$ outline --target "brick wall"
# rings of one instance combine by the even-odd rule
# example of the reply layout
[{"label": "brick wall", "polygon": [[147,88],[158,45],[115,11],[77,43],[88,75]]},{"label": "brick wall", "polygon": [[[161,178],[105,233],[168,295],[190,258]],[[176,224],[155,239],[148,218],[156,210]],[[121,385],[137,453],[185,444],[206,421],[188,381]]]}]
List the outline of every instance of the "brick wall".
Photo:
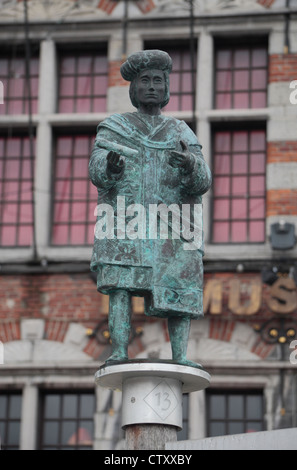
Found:
[{"label": "brick wall", "polygon": [[[21,319],[45,319],[44,339],[52,341],[64,342],[70,323],[78,323],[86,328],[95,329],[99,324],[104,322],[104,329],[107,327],[109,297],[97,292],[96,285],[88,274],[42,274],[34,275],[0,275],[0,341],[4,343],[21,339]],[[104,344],[98,343],[97,339],[91,337],[83,351],[95,359],[100,358],[102,354],[106,356],[105,350],[108,345],[108,340]],[[139,299],[133,298],[133,327],[136,328],[142,325],[143,302]],[[130,348],[132,357],[139,353],[142,349],[141,341],[136,338]]]},{"label": "brick wall", "polygon": [[[7,342],[21,339],[20,323],[21,319],[41,318],[45,320],[44,339],[63,342],[71,323],[76,322],[88,328],[94,328],[101,322],[106,322],[104,328],[107,328],[107,304],[108,297],[98,293],[95,285],[88,274],[58,274],[48,275],[38,275],[0,276],[0,341]],[[205,284],[212,280],[217,280],[222,283],[221,313],[213,314],[208,307],[204,317],[209,321],[209,330],[207,334],[210,339],[227,342],[231,342],[238,322],[247,324],[251,327],[256,324],[261,324],[276,315],[269,309],[268,301],[270,293],[270,286],[263,284],[261,294],[259,308],[253,315],[240,315],[232,313],[229,301],[230,293],[230,282],[235,279],[240,280],[241,288],[240,303],[245,306],[251,299],[251,283],[256,279],[261,283],[261,275],[257,273],[248,273],[240,274],[222,272],[224,273],[205,273]],[[162,331],[161,344],[169,342],[167,321],[144,317],[142,302],[134,303],[132,321],[135,331],[138,327],[143,328],[150,323],[158,322]],[[101,344],[94,338],[90,338],[83,351],[96,360],[101,357],[106,357],[106,348],[109,343]],[[265,344],[259,335],[253,343],[253,352],[263,358],[268,357],[274,346]],[[129,357],[133,358],[144,349],[141,336],[134,339],[129,348]],[[251,328],[251,335],[255,334]]]},{"label": "brick wall", "polygon": [[[267,163],[295,162],[297,162],[297,141],[285,141],[283,142],[269,142],[267,149]],[[296,184],[297,186],[297,181]]]},{"label": "brick wall", "polygon": [[[95,284],[88,274],[43,274],[34,275],[25,274],[17,276],[5,275],[0,276],[0,321],[5,323],[26,318],[41,318],[52,324],[48,335],[52,338],[61,335],[61,331],[57,333],[57,323],[62,322],[79,322],[85,324],[96,324],[107,317],[108,309],[108,297],[97,292]],[[230,280],[236,278],[240,279],[241,283],[249,285],[256,277],[260,279],[260,274],[248,273],[238,276],[231,272],[227,273],[204,274],[205,283],[212,279],[220,280],[223,286],[223,302],[227,310]],[[138,299],[133,299],[133,309],[135,316],[141,319],[143,311],[143,303]],[[264,301],[267,294],[267,290],[264,286],[263,291]],[[261,313],[265,314],[266,309]]]},{"label": "brick wall", "polygon": [[19,324],[21,319],[32,318],[41,318],[45,320],[45,337],[50,340],[57,341],[63,341],[65,335],[70,322],[78,322],[83,324],[87,327],[95,327],[101,317],[106,317],[106,297],[98,293],[95,285],[88,274],[70,274],[39,275],[22,275],[14,276],[10,275],[0,276],[0,340],[4,342],[20,339],[20,331]]},{"label": "brick wall", "polygon": [[121,66],[123,62],[124,61],[118,60],[119,61],[114,60],[116,61],[110,61],[109,64],[108,87],[119,86],[129,86],[129,83],[122,78],[120,71]]},{"label": "brick wall", "polygon": [[283,189],[279,190],[267,190],[267,217],[271,216],[282,215],[297,215],[297,190],[287,189]]},{"label": "brick wall", "polygon": [[297,54],[270,54],[269,69],[269,83],[278,82],[290,82],[297,79]]},{"label": "brick wall", "polygon": [[46,317],[80,320],[95,320],[98,316],[102,307],[101,295],[96,290],[96,286],[88,274],[75,274],[71,275],[67,274],[43,275],[39,275],[0,276],[0,318],[11,318],[28,317],[33,318]]},{"label": "brick wall", "polygon": [[[288,113],[293,116],[291,107],[294,106],[289,102],[290,90],[289,86],[292,81],[297,80],[297,54],[271,54],[269,62],[269,83],[273,85],[275,83],[283,83],[285,87],[288,87],[287,97],[284,97],[283,108]],[[297,181],[295,187],[285,187],[285,183],[282,189],[280,184],[279,189],[271,189],[267,191],[267,216],[297,215]],[[288,140],[268,142],[267,147],[267,164],[270,165],[285,163],[297,163],[297,131],[296,133],[296,142],[292,138]],[[292,172],[292,165],[286,167],[288,171]]]}]

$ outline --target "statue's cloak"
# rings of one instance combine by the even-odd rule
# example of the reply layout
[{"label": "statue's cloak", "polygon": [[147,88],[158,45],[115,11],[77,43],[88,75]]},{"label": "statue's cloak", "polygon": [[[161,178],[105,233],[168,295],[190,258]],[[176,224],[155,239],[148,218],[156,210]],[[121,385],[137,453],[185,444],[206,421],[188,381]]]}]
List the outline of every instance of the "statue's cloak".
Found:
[{"label": "statue's cloak", "polygon": [[[143,295],[145,299],[145,314],[163,317],[182,315],[197,318],[203,314],[203,242],[201,196],[209,189],[211,182],[210,171],[203,158],[200,145],[196,136],[185,122],[163,116],[149,116],[138,113],[114,114],[99,124],[96,139],[89,166],[91,180],[98,190],[98,207],[104,208],[103,203],[111,206],[114,212],[115,235],[113,239],[99,239],[95,236],[91,265],[91,270],[97,272],[97,287],[99,291],[107,294],[116,289],[127,289],[134,295]],[[183,231],[177,237],[169,215],[169,239],[150,238],[149,226],[150,220],[150,207],[161,204],[168,208],[172,203],[181,212],[183,205],[188,205],[192,229],[194,221],[200,226],[200,240],[195,249],[186,249],[187,245],[195,240],[183,237]],[[141,216],[146,227],[136,227],[134,240],[116,229],[123,223],[122,205],[124,200],[126,209],[133,204],[139,204],[145,211]],[[182,150],[181,141],[186,143],[192,155],[194,165],[191,173],[170,166],[168,162],[171,150]],[[107,174],[107,153],[113,149],[125,157],[125,169],[121,176]],[[126,214],[125,221],[126,226],[138,214],[137,210],[134,215]],[[201,218],[195,221],[194,210]],[[97,220],[102,218],[102,209]],[[138,237],[140,232],[146,236]],[[158,217],[158,224],[163,222]]]}]

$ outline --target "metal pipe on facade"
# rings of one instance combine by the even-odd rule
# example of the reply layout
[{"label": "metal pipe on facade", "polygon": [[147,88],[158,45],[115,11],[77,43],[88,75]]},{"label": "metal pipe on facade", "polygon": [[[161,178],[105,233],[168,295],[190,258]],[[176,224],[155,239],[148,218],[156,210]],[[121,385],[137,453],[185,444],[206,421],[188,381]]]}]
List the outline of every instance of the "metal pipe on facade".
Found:
[{"label": "metal pipe on facade", "polygon": [[285,37],[284,52],[285,54],[289,54],[290,52],[290,0],[286,0],[286,7],[288,11],[287,12],[285,16]]},{"label": "metal pipe on facade", "polygon": [[25,67],[26,83],[28,102],[28,133],[29,137],[30,159],[31,163],[32,185],[32,196],[33,228],[33,238],[32,242],[33,252],[33,261],[37,261],[36,233],[35,212],[35,186],[34,182],[35,180],[34,175],[35,171],[34,158],[34,130],[32,116],[32,99],[30,77],[30,66],[31,52],[30,45],[29,32],[28,9],[27,0],[24,0],[24,21],[25,43]]}]

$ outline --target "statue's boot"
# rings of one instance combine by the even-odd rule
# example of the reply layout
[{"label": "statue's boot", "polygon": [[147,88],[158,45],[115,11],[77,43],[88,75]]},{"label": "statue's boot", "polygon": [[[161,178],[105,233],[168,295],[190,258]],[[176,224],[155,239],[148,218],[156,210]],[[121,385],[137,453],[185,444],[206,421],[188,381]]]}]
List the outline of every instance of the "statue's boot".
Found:
[{"label": "statue's boot", "polygon": [[122,290],[117,290],[111,293],[110,292],[109,311],[109,330],[112,348],[112,354],[106,361],[106,363],[122,362],[128,360],[128,349],[131,326],[131,296],[129,292]]},{"label": "statue's boot", "polygon": [[194,367],[199,368],[203,367],[199,364],[191,361],[186,358],[190,329],[191,322],[190,318],[184,317],[172,317],[168,319],[168,329],[171,343],[172,355],[172,360],[177,363],[186,366]]}]

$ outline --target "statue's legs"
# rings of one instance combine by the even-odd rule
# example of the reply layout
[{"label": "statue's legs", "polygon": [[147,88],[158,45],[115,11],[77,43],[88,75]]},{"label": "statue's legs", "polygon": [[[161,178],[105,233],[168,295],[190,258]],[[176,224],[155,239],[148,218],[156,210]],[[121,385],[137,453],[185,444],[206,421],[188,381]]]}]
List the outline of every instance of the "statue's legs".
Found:
[{"label": "statue's legs", "polygon": [[128,348],[131,325],[131,294],[124,290],[117,290],[110,293],[109,308],[109,329],[112,347],[112,355],[108,358],[106,362],[118,361],[124,361],[128,359]]},{"label": "statue's legs", "polygon": [[201,368],[201,365],[186,359],[187,349],[190,331],[191,319],[187,317],[168,317],[168,328],[171,345],[172,353],[172,357],[173,361],[183,365]]}]

